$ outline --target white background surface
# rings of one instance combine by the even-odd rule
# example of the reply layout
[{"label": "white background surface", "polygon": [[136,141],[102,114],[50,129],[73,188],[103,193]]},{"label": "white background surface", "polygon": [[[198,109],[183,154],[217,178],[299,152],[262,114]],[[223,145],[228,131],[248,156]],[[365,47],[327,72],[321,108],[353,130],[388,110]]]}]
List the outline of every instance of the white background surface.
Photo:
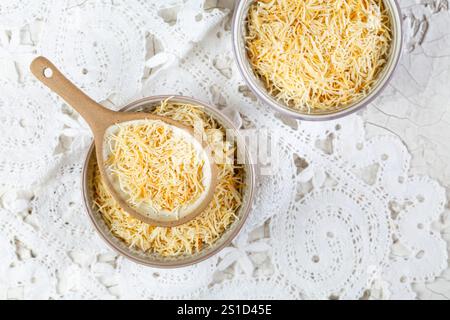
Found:
[{"label": "white background surface", "polygon": [[[373,104],[371,108],[367,108],[363,115],[369,135],[387,131],[402,139],[412,156],[411,173],[416,174],[427,174],[439,181],[446,189],[447,198],[450,194],[450,92],[449,88],[450,76],[450,14],[448,1],[430,1],[426,0],[408,1],[400,0],[404,21],[404,30],[406,38],[406,45],[399,69],[391,83],[381,99]],[[449,269],[433,283],[416,285],[420,298],[450,299]],[[441,231],[444,239],[450,241],[450,229],[447,203],[447,214],[442,217],[443,225]]]}]

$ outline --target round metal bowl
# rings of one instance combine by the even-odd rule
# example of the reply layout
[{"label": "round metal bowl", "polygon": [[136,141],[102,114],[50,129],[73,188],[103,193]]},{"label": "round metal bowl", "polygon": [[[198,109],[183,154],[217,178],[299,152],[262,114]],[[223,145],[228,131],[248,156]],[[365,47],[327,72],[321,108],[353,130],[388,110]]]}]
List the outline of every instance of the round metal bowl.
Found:
[{"label": "round metal bowl", "polygon": [[248,9],[255,0],[240,0],[235,8],[232,24],[233,50],[239,69],[247,84],[256,96],[275,110],[283,114],[300,120],[319,121],[324,121],[342,117],[357,111],[368,104],[380,94],[391,78],[393,73],[397,66],[401,54],[402,40],[402,22],[400,9],[396,0],[384,0],[386,6],[391,16],[393,37],[389,59],[378,79],[369,93],[363,99],[337,110],[333,111],[325,111],[313,113],[302,112],[293,109],[278,101],[268,93],[263,84],[255,75],[253,70],[248,60],[245,43],[246,28]]},{"label": "round metal bowl", "polygon": [[96,159],[94,149],[94,145],[92,144],[86,158],[83,173],[83,179],[82,184],[84,201],[87,213],[93,224],[100,235],[109,246],[114,250],[125,257],[135,262],[148,266],[162,268],[176,268],[194,264],[204,260],[212,256],[223,248],[230,244],[242,227],[249,213],[252,203],[255,174],[248,150],[242,142],[243,140],[238,131],[229,120],[216,109],[203,102],[195,99],[179,96],[154,96],[137,101],[126,106],[120,111],[150,111],[162,101],[170,98],[170,101],[176,103],[186,103],[204,107],[205,112],[217,120],[227,131],[227,135],[234,134],[238,145],[237,155],[238,159],[244,159],[245,179],[245,187],[243,193],[243,203],[237,213],[238,218],[212,246],[205,247],[201,252],[193,255],[186,255],[173,258],[166,258],[156,254],[146,253],[140,250],[128,247],[123,241],[112,234],[102,217],[93,201],[93,194],[92,181]]}]

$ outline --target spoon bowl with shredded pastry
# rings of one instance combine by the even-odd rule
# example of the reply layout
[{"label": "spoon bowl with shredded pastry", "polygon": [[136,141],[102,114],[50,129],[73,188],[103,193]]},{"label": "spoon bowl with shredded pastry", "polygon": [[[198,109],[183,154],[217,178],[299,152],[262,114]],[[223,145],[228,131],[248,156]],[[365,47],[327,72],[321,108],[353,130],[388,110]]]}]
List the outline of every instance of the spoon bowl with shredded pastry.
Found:
[{"label": "spoon bowl with shredded pastry", "polygon": [[236,7],[232,25],[233,45],[236,60],[239,68],[250,89],[263,101],[280,113],[302,120],[329,120],[350,114],[369,104],[383,89],[389,81],[397,65],[401,54],[402,38],[402,21],[399,6],[395,0],[241,0]]},{"label": "spoon bowl with shredded pastry", "polygon": [[201,136],[195,134],[193,128],[168,117],[148,113],[130,112],[118,112],[107,109],[91,99],[66,78],[62,74],[49,60],[43,57],[38,57],[32,63],[30,67],[32,73],[44,84],[61,97],[85,119],[93,132],[99,171],[110,194],[121,208],[134,218],[153,226],[171,227],[183,224],[195,218],[208,207],[213,197],[217,181],[217,168],[207,143]]}]

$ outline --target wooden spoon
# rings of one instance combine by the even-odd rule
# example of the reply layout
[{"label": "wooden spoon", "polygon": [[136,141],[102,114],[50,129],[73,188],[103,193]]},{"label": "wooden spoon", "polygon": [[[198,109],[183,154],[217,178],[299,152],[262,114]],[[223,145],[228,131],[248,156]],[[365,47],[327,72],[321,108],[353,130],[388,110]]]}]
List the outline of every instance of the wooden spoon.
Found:
[{"label": "wooden spoon", "polygon": [[[98,166],[102,177],[111,195],[126,212],[132,216],[150,225],[166,227],[171,227],[183,224],[191,220],[201,213],[210,203],[214,195],[215,188],[217,183],[217,168],[208,149],[206,144],[195,137],[193,129],[169,118],[159,116],[140,112],[118,112],[107,109],[94,101],[84,93],[71,82],[47,59],[43,57],[38,57],[31,64],[30,69],[34,76],[54,92],[60,96],[80,114],[86,121],[90,127],[94,136]],[[205,184],[205,189],[198,202],[195,206],[189,208],[189,211],[182,213],[180,218],[177,214],[165,214],[150,216],[130,206],[120,193],[120,189],[112,182],[112,178],[106,169],[105,160],[104,147],[105,137],[109,128],[120,123],[143,120],[160,120],[171,126],[185,130],[190,134],[185,135],[199,142],[203,148],[205,157],[205,162],[204,169],[208,178]]]}]

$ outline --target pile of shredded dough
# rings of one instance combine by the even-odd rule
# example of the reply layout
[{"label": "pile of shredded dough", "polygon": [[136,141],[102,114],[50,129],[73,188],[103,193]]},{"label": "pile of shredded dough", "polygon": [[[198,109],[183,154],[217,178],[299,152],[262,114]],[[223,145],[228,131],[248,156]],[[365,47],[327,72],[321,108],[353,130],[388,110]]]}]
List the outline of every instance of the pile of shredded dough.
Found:
[{"label": "pile of shredded dough", "polygon": [[262,81],[268,91],[274,98],[295,110],[307,113],[317,113],[337,110],[345,107],[365,97],[374,85],[387,62],[391,45],[391,25],[389,13],[382,0],[273,0],[269,1],[256,1],[250,6],[247,19],[246,47],[249,60],[257,77]]},{"label": "pile of shredded dough", "polygon": [[[233,160],[231,161],[218,161],[218,181],[213,200],[207,209],[195,219],[183,225],[171,228],[155,227],[151,226],[131,217],[121,209],[108,192],[103,182],[97,166],[94,175],[94,199],[95,207],[102,216],[114,235],[121,239],[129,246],[143,251],[157,254],[166,257],[175,257],[199,252],[206,246],[213,245],[237,218],[237,212],[242,203],[242,194],[244,186],[244,176],[245,172],[243,166],[235,163],[235,146],[227,142],[223,143],[225,134],[225,129],[215,120],[203,111],[202,107],[185,104],[173,104],[169,102],[164,102],[152,113],[174,119],[188,125],[198,127],[200,123],[205,135],[211,145],[220,146],[221,151],[213,147],[213,154]],[[222,143],[218,143],[220,139]]]},{"label": "pile of shredded dough", "polygon": [[175,213],[179,210],[197,200],[205,189],[203,182],[203,169],[205,162],[199,155],[196,149],[191,142],[169,125],[160,120],[146,120],[142,121],[120,124],[115,132],[107,136],[106,143],[109,150],[109,155],[106,164],[111,175],[126,198],[127,202],[133,207],[148,208],[153,212],[157,212],[163,210]]}]

